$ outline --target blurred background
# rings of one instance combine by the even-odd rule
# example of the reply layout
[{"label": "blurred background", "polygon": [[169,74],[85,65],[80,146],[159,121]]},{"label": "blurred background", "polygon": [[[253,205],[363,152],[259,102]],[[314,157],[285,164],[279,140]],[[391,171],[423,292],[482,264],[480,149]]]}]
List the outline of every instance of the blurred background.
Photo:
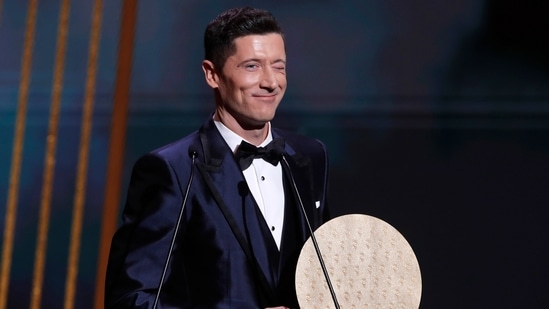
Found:
[{"label": "blurred background", "polygon": [[101,308],[102,258],[111,238],[105,223],[118,224],[132,165],[141,154],[193,132],[206,120],[215,105],[200,66],[203,57],[202,38],[205,25],[220,12],[231,7],[248,5],[270,10],[285,29],[289,86],[274,124],[323,140],[330,153],[330,202],[334,215],[357,213],[373,215],[396,227],[408,240],[419,260],[423,281],[422,308],[549,308],[549,209],[549,35],[549,2],[541,0],[471,0],[449,1],[420,0],[292,1],[160,1],[0,0],[0,211],[3,254],[0,293],[0,308]]}]

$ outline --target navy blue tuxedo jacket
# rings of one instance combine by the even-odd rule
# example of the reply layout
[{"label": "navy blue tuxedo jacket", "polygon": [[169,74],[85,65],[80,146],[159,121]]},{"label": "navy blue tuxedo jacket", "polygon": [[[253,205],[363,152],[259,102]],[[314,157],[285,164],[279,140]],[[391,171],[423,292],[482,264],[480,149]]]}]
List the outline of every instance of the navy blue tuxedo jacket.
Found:
[{"label": "navy blue tuxedo jacket", "polygon": [[[286,142],[285,151],[288,164],[283,166],[286,196],[284,225],[280,250],[279,252],[232,152],[210,118],[199,130],[184,138],[141,157],[134,165],[123,215],[123,224],[113,237],[107,273],[105,308],[152,308],[166,258],[192,170],[194,175],[162,291],[158,308],[259,308],[283,305],[297,307],[294,278],[297,259],[302,245],[309,236],[304,217],[299,207],[288,173],[289,167],[313,230],[329,219],[326,204],[327,170],[327,157],[324,145],[317,140],[273,128],[273,137],[283,137]],[[194,164],[190,154],[196,152]]]}]

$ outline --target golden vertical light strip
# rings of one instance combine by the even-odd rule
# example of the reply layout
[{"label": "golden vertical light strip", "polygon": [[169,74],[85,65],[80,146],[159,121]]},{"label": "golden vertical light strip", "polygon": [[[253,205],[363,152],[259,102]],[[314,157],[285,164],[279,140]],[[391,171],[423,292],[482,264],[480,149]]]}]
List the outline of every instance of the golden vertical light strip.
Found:
[{"label": "golden vertical light strip", "polygon": [[100,243],[96,281],[95,302],[94,308],[99,309],[104,308],[105,273],[106,272],[111,239],[117,227],[124,156],[128,108],[132,66],[136,17],[138,0],[123,0],[122,15],[120,31],[116,83],[114,98],[114,105],[112,118],[107,171],[101,230]]},{"label": "golden vertical light strip", "polygon": [[47,137],[41,200],[35,255],[33,280],[30,309],[39,309],[41,305],[42,290],[44,278],[50,217],[55,165],[55,160],[58,136],[59,118],[63,85],[63,79],[69,20],[69,14],[70,4],[69,0],[63,0],[61,4],[58,25],[56,53],[53,77],[51,104],[50,109],[48,133]]},{"label": "golden vertical light strip", "polygon": [[70,244],[65,289],[65,295],[64,308],[69,309],[74,308],[75,299],[77,284],[77,279],[82,228],[85,202],[88,161],[91,137],[93,118],[93,110],[99,52],[102,17],[102,0],[96,0],[93,7],[91,32],[90,36],[86,83],[85,89],[79,152],[75,193],[73,204],[73,213]]},{"label": "golden vertical light strip", "polygon": [[38,0],[29,0],[29,5],[27,13],[25,35],[22,59],[21,72],[21,78],[19,86],[19,94],[16,121],[15,126],[8,194],[7,199],[3,241],[1,274],[0,287],[0,309],[5,309],[7,304],[10,274],[13,250],[13,242],[14,238],[20,176],[25,132],[27,107],[29,88],[31,78],[32,58],[33,51]]}]

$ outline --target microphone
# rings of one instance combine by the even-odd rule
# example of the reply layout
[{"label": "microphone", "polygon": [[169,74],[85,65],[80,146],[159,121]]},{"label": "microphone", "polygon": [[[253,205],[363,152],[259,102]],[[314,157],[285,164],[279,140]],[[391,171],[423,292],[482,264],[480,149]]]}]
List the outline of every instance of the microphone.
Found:
[{"label": "microphone", "polygon": [[288,162],[287,163],[285,152],[282,155],[282,161],[285,165],[289,176],[291,181],[292,187],[295,193],[301,210],[303,214],[309,231],[311,236],[311,239],[321,266],[323,273],[325,278],[333,300],[336,309],[340,309],[340,307],[327,270],[322,255],[312,228],[306,212],[294,178]]},{"label": "microphone", "polygon": [[189,148],[189,155],[192,159],[191,166],[191,170],[186,189],[183,200],[180,206],[180,209],[178,217],[172,237],[171,242],[167,256],[164,265],[162,273],[153,305],[153,309],[156,309],[159,301],[159,299],[164,282],[168,267],[175,244],[176,239],[180,225],[183,214],[184,209],[188,196],[191,186],[194,174],[195,160],[197,156],[197,152],[193,148]]}]

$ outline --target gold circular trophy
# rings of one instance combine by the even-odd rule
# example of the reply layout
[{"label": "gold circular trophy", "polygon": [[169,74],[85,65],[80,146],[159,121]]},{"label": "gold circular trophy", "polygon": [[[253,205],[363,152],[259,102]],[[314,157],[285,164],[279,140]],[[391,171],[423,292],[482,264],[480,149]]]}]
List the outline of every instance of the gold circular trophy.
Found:
[{"label": "gold circular trophy", "polygon": [[296,292],[301,309],[311,309],[354,308],[358,309],[379,308],[418,309],[420,303],[422,288],[420,268],[416,257],[409,243],[394,227],[379,219],[368,215],[354,214],[337,217],[323,224],[314,233],[324,265],[324,271],[311,236],[303,247],[298,260],[296,271]]}]

